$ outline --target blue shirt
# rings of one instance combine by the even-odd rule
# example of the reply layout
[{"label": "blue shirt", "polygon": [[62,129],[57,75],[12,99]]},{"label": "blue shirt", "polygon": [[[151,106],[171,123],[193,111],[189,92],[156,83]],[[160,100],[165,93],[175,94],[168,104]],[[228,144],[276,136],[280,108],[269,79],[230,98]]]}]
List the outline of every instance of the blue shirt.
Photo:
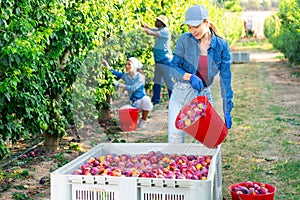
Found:
[{"label": "blue shirt", "polygon": [[[233,92],[231,86],[231,81],[232,77],[230,68],[231,58],[229,46],[227,42],[221,38],[216,36],[212,30],[212,38],[210,46],[208,50],[208,78],[206,82],[207,86],[211,86],[215,77],[219,72],[220,78],[221,95],[223,100],[223,109],[224,113],[230,113],[232,109],[233,105]],[[199,40],[194,37],[191,33],[183,33],[179,38],[176,44],[174,51],[174,55],[172,60],[170,64],[172,71],[172,75],[177,81],[188,82],[183,80],[183,76],[185,73],[196,74],[199,59],[200,55]]]},{"label": "blue shirt", "polygon": [[142,74],[138,72],[136,72],[134,76],[131,78],[129,73],[125,73],[116,71],[112,69],[111,68],[111,72],[118,78],[116,79],[121,79],[125,81],[125,90],[127,91],[131,101],[133,102],[144,97],[146,95],[144,87],[145,87],[145,76]]},{"label": "blue shirt", "polygon": [[154,55],[154,59],[156,62],[159,61],[166,59],[166,58],[171,59],[172,57],[172,52],[170,47],[171,35],[169,31],[166,27],[160,29],[154,28],[151,30],[159,33],[159,37],[155,36]]}]

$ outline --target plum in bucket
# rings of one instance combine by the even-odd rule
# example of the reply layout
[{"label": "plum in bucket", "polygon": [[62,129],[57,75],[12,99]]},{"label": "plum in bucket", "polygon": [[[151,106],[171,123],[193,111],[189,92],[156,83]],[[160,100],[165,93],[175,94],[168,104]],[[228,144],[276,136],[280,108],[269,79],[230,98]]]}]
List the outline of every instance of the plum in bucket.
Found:
[{"label": "plum in bucket", "polygon": [[206,96],[198,96],[186,104],[183,108],[178,114],[175,123],[176,128],[184,131],[193,137],[208,148],[214,148],[223,142],[227,135],[228,130],[224,122],[215,110],[211,105]]},{"label": "plum in bucket", "polygon": [[276,189],[275,187],[269,184],[265,183],[249,181],[245,181],[247,182],[236,183],[231,185],[229,188],[231,195],[232,200],[274,200]]}]

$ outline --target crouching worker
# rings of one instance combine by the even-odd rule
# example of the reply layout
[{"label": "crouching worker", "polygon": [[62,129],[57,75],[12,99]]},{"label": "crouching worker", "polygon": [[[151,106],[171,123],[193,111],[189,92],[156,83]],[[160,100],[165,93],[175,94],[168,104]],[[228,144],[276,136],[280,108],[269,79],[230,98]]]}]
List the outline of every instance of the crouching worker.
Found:
[{"label": "crouching worker", "polygon": [[142,116],[140,121],[137,126],[139,128],[143,128],[146,126],[146,122],[149,112],[153,109],[153,105],[149,96],[146,95],[145,88],[145,76],[141,73],[139,72],[141,69],[143,65],[142,64],[138,59],[134,57],[130,57],[126,62],[126,67],[125,65],[126,72],[119,72],[109,67],[108,63],[103,58],[102,63],[107,66],[110,70],[117,78],[117,79],[121,79],[124,80],[125,84],[122,84],[118,82],[115,82],[115,87],[125,89],[128,93],[128,95],[132,104],[132,106],[138,109],[142,112]]}]

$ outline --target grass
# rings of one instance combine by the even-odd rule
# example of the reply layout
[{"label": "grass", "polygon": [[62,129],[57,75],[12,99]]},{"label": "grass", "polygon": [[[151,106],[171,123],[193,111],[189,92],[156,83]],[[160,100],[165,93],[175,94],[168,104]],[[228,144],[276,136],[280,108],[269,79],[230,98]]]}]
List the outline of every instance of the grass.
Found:
[{"label": "grass", "polygon": [[[268,63],[258,63],[247,65],[233,65],[232,70],[235,78],[233,85],[235,93],[235,107],[232,113],[234,121],[234,125],[228,136],[222,146],[223,152],[223,161],[222,165],[230,166],[223,170],[223,195],[230,199],[228,188],[232,183],[235,183],[250,180],[268,183],[277,187],[276,199],[300,199],[299,195],[299,180],[295,177],[299,177],[299,144],[292,142],[297,140],[292,133],[300,127],[297,121],[292,117],[293,113],[288,111],[280,102],[280,98],[277,97],[280,92],[280,88],[268,81],[267,74]],[[286,166],[290,167],[289,171]]]},{"label": "grass", "polygon": [[237,51],[241,51],[256,52],[270,51],[272,52],[276,51],[272,45],[264,39],[254,39],[250,40],[244,40],[246,41],[241,40],[235,43],[233,48]]},{"label": "grass", "polygon": [[[270,81],[268,77],[268,69],[272,63],[265,63],[255,63],[232,65],[234,100],[235,106],[232,112],[233,120],[233,126],[222,146],[222,150],[223,196],[227,199],[231,199],[228,188],[231,184],[249,180],[268,183],[275,186],[277,189],[275,197],[276,200],[300,200],[300,174],[299,143],[300,115],[296,113],[290,108],[282,104],[280,97],[282,93],[282,88],[278,85]],[[271,45],[265,41],[253,41],[245,43],[238,43],[236,48],[246,49],[254,51],[274,51]],[[222,113],[222,108],[221,99],[219,95],[219,84],[217,79],[213,86],[214,106],[218,113]],[[159,138],[153,139],[149,142],[167,142],[167,137],[164,135]]]}]

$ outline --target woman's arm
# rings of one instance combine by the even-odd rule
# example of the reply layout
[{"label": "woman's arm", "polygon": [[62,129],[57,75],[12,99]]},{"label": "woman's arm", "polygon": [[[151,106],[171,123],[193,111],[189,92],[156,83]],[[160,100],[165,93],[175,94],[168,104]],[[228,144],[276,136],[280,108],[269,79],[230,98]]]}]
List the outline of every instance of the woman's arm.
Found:
[{"label": "woman's arm", "polygon": [[111,68],[110,70],[114,76],[115,75],[117,78],[117,79],[121,79],[124,75],[124,73],[123,72],[119,72]]},{"label": "woman's arm", "polygon": [[[170,66],[172,70],[173,76],[175,79],[182,80],[190,80],[192,73],[189,73],[189,70],[185,69],[187,66],[183,66],[186,65],[190,62],[184,60],[185,49],[185,45],[184,42],[183,37],[180,37],[177,42],[174,51],[173,59],[172,60]],[[191,68],[193,68],[193,66],[188,66]]]},{"label": "woman's arm", "polygon": [[101,61],[104,66],[112,72],[112,74],[113,74],[118,78],[116,79],[121,79],[124,74],[123,72],[119,72],[115,70],[111,67],[109,65],[107,61],[103,58],[102,57],[102,61]]},{"label": "woman's arm", "polygon": [[223,101],[223,108],[224,114],[229,113],[230,113],[234,105],[232,100],[233,98],[233,91],[231,87],[232,76],[230,68],[231,62],[231,58],[230,51],[228,43],[225,43],[225,46],[223,50],[222,51],[221,60],[222,58],[220,69],[220,80],[221,94]]},{"label": "woman's arm", "polygon": [[145,34],[151,35],[157,37],[161,36],[159,34],[159,32],[155,31],[154,31],[150,28],[143,27],[143,30],[147,33]]}]

